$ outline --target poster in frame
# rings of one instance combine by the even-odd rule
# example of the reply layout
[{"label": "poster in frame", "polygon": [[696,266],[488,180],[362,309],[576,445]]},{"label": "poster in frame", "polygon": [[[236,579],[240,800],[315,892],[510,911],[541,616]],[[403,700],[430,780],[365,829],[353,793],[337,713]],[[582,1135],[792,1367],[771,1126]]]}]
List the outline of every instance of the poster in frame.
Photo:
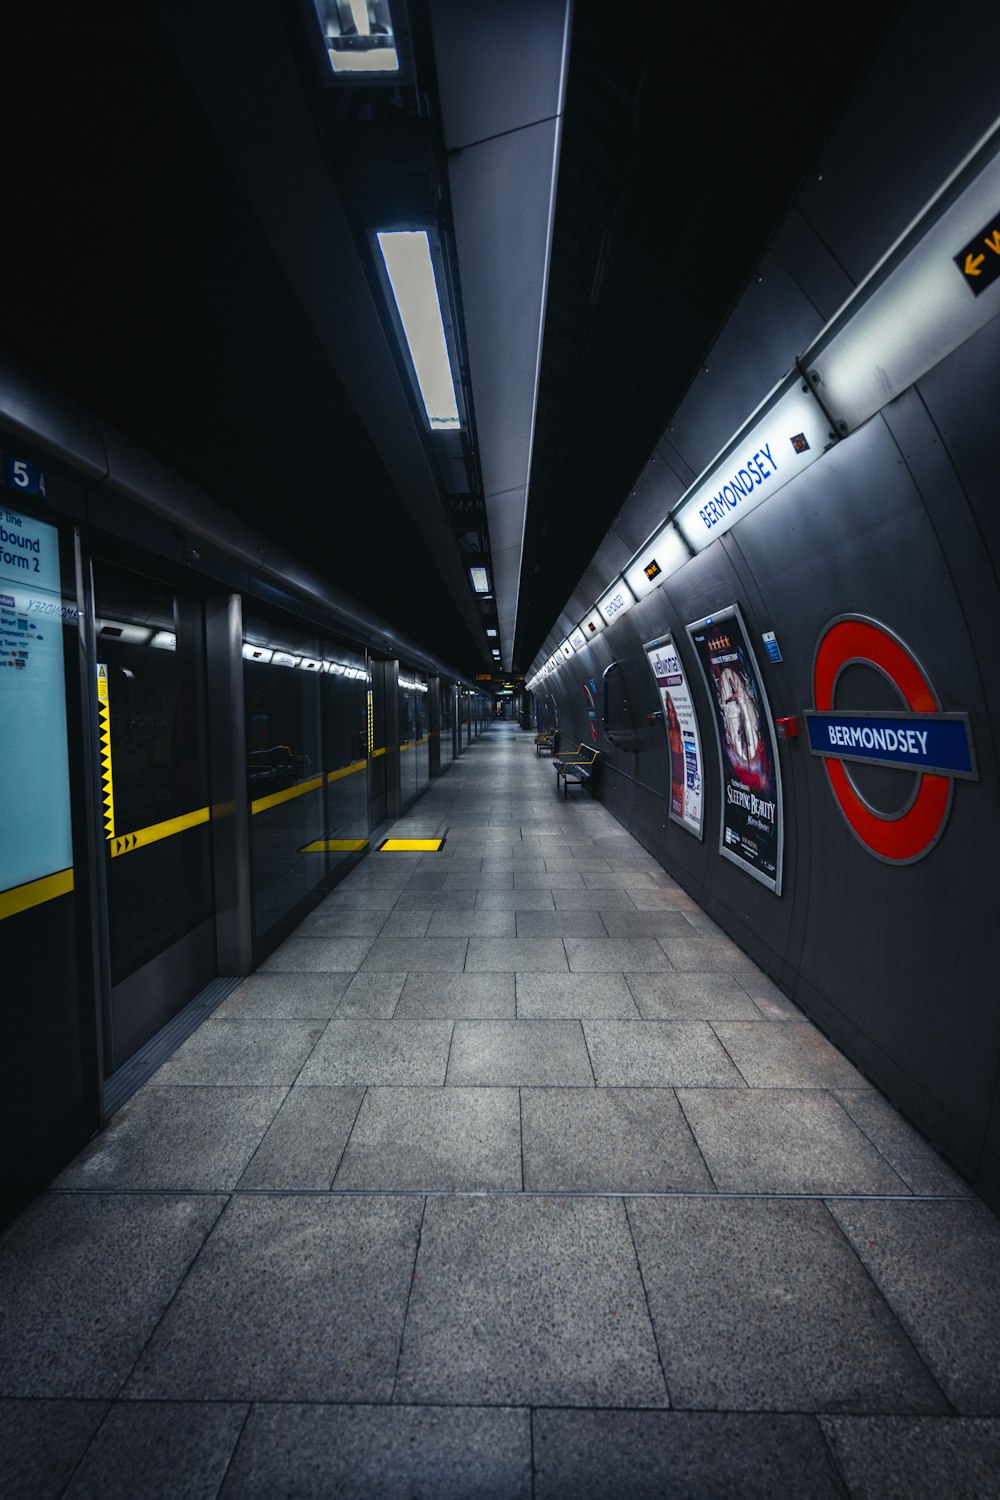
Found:
[{"label": "poster in frame", "polygon": [[696,714],[678,648],[670,633],[642,645],[657,686],[667,741],[670,766],[670,785],[668,808],[670,818],[700,840],[703,836],[703,811],[704,779],[702,755]]},{"label": "poster in frame", "polygon": [[783,811],[781,774],[769,705],[739,606],[734,604],[688,625],[688,634],[703,671],[716,724],[721,778],[720,853],[780,897],[783,847]]}]

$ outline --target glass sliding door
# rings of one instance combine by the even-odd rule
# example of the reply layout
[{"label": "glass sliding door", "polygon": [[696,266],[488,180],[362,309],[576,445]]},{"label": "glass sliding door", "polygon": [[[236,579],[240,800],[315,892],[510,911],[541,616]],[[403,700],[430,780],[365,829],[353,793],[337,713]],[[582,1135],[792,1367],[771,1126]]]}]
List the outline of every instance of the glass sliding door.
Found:
[{"label": "glass sliding door", "polygon": [[93,562],[96,662],[95,695],[100,745],[100,799],[104,853],[111,996],[107,1068],[112,1073],[216,975],[216,960],[202,601],[158,579],[99,559]]},{"label": "glass sliding door", "polygon": [[326,884],[324,784],[321,727],[321,694],[322,658],[318,639],[290,625],[261,616],[244,613],[244,674],[246,753],[249,805],[254,951],[258,959],[302,918]]},{"label": "glass sliding door", "polygon": [[323,642],[324,670],[321,680],[323,699],[323,761],[325,785],[325,841],[328,869],[336,879],[368,848],[371,827],[368,776],[369,699],[371,678],[363,652],[341,641],[327,640]]}]

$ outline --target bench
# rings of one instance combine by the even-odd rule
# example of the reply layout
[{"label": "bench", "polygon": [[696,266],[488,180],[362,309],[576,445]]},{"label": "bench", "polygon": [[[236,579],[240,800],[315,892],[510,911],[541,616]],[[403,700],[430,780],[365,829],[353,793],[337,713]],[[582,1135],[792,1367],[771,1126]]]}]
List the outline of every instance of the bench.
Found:
[{"label": "bench", "polygon": [[561,733],[557,730],[537,735],[534,740],[536,757],[546,754],[555,755],[559,752]]},{"label": "bench", "polygon": [[596,795],[596,788],[600,772],[601,762],[600,753],[595,751],[589,760],[573,762],[563,768],[562,773],[564,792],[564,798],[568,797],[568,787],[570,783],[586,787],[590,790],[592,797]]},{"label": "bench", "polygon": [[600,752],[594,749],[589,749],[581,743],[576,752],[555,760],[557,780],[557,791],[560,777],[563,781],[564,797],[568,797],[568,786],[571,782],[576,785],[586,786],[595,795],[601,760]]}]

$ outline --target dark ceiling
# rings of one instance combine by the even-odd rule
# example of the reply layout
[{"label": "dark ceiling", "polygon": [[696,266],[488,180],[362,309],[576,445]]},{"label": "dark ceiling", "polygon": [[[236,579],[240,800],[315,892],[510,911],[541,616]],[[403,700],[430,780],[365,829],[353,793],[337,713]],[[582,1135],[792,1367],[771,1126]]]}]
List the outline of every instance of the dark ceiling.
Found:
[{"label": "dark ceiling", "polygon": [[[162,7],[139,0],[105,0],[95,7],[50,0],[5,20],[3,275],[0,338],[4,351],[48,378],[289,547],[460,671],[472,675],[488,660],[475,600],[456,599],[454,558],[441,562],[441,539],[400,495],[399,455],[372,439],[249,196],[164,32]],[[576,0],[514,662],[524,671],[608,527],[766,243],[766,239],[882,34],[845,16],[821,53],[803,44],[801,9],[780,5],[726,13],[641,0],[621,8]],[[419,90],[338,105],[316,80],[305,9],[294,0],[272,0],[307,108],[328,156],[329,175],[364,263],[367,198],[447,208],[426,5],[410,0],[410,53]],[[473,445],[457,487],[428,441],[423,442],[450,535],[469,552],[485,527]],[[177,0],[169,24],[196,41],[204,10]],[[261,5],[233,6],[233,68],[240,68],[240,19]],[[351,348],[338,366],[364,365],[367,350]]]}]

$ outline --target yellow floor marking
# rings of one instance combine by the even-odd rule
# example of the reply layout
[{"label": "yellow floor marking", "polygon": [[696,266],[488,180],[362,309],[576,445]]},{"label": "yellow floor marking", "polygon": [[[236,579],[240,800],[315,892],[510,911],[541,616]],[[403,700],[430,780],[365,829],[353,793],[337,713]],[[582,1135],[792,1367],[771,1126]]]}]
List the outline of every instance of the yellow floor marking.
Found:
[{"label": "yellow floor marking", "polygon": [[369,847],[369,839],[318,839],[301,848],[298,852],[361,852]]},{"label": "yellow floor marking", "polygon": [[444,839],[407,839],[391,838],[380,844],[378,852],[438,852],[443,845]]}]

